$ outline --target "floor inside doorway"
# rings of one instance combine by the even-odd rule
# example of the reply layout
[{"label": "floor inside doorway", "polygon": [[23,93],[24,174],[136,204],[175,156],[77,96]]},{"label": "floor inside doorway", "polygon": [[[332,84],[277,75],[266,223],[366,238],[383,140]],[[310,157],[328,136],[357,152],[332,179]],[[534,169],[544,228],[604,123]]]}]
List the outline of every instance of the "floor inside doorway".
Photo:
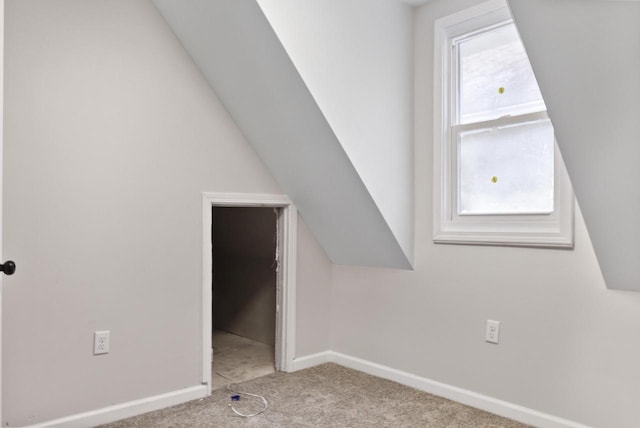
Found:
[{"label": "floor inside doorway", "polygon": [[212,337],[213,353],[212,376],[212,390],[225,387],[230,384],[252,379],[275,372],[275,359],[274,346],[262,343],[220,330],[214,330]]}]

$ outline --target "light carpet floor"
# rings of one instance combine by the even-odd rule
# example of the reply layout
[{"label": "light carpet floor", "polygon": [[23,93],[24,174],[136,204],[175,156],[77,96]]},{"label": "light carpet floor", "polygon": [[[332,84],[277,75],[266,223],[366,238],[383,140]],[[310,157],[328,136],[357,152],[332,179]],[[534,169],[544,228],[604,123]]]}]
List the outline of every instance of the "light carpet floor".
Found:
[{"label": "light carpet floor", "polygon": [[213,353],[212,380],[212,389],[219,389],[232,383],[236,383],[266,375],[275,372],[274,346],[265,344],[255,341],[220,330],[214,330],[212,337]]},{"label": "light carpet floor", "polygon": [[[225,388],[217,390],[209,397],[106,425],[102,428],[153,427],[157,428],[194,427],[280,427],[284,428],[347,427],[351,428],[388,427],[453,428],[514,428],[527,426],[516,422],[408,387],[330,363],[291,373],[278,372],[234,385],[236,390],[263,395],[269,402],[268,411],[249,419],[236,416],[229,406],[232,394]],[[262,402],[255,397],[243,396],[233,405],[242,413],[254,413],[262,408]]]}]

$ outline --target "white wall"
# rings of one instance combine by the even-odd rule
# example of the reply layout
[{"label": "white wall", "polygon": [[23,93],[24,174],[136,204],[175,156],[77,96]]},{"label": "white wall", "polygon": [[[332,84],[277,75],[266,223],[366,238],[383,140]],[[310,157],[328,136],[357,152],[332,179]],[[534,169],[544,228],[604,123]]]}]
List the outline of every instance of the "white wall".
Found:
[{"label": "white wall", "polygon": [[413,15],[411,7],[398,1],[380,0],[320,0],[312,1],[286,0],[257,0],[312,95],[410,260],[413,256],[413,103]]},{"label": "white wall", "polygon": [[[332,350],[350,355],[592,426],[609,428],[638,426],[637,402],[640,397],[640,294],[606,290],[581,213],[576,213],[575,250],[560,250],[450,245],[434,245],[431,238],[432,186],[431,167],[432,163],[433,21],[438,18],[479,2],[471,0],[437,0],[418,9],[415,17],[416,37],[416,148],[416,248],[415,271],[334,266],[332,298]],[[497,346],[483,342],[486,319],[501,320],[501,343]]]},{"label": "white wall", "polygon": [[640,122],[638,118],[640,110],[640,55],[634,54],[640,51],[640,3],[633,1],[589,1],[579,0],[545,1],[510,1],[512,10],[541,88],[556,133],[557,139],[579,200],[607,286],[611,288],[640,291],[640,266],[637,262],[640,257],[640,224],[637,220],[640,203],[637,184],[640,180],[638,161],[640,157]]},{"label": "white wall", "polygon": [[[16,275],[3,279],[3,425],[20,426],[197,385],[201,382],[201,191],[279,193],[278,187],[153,5],[147,0],[8,0],[6,7],[5,107],[3,225],[4,230],[3,255],[18,262]],[[298,271],[299,296],[322,294],[322,280],[331,274],[324,261],[317,265],[304,251],[320,252],[303,225],[298,254],[307,267]],[[320,327],[305,319],[297,328],[302,349],[325,349],[328,338],[315,334]],[[98,357],[91,355],[94,330],[111,330],[111,354]],[[300,304],[302,315],[309,305],[322,305],[328,298]],[[307,273],[319,271],[320,277],[306,278]]]}]

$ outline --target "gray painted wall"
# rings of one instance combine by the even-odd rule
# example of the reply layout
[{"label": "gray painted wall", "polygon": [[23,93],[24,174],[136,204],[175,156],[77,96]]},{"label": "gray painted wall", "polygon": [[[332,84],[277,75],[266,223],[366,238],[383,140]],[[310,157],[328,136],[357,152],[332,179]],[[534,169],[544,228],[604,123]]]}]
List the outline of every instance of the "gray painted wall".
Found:
[{"label": "gray painted wall", "polygon": [[[433,244],[431,236],[432,190],[433,21],[438,18],[479,2],[468,0],[435,0],[417,10],[415,23],[416,29],[416,249],[415,272],[334,266],[332,304],[332,350],[357,357],[596,427],[619,428],[637,427],[640,376],[640,294],[607,290],[581,212],[576,211],[575,250],[558,250]],[[501,343],[497,346],[483,342],[486,319],[501,320]]]},{"label": "gray painted wall", "polygon": [[[7,0],[6,5],[5,112],[3,222],[3,253],[18,263],[18,272],[3,281],[3,425],[22,426],[198,385],[201,380],[201,191],[280,194],[280,189],[153,5],[148,0]],[[315,261],[322,252],[302,223],[299,238],[297,356],[329,348],[326,323],[307,318],[307,313],[328,312],[330,270],[326,258]],[[93,331],[111,330],[111,353],[93,357]]]},{"label": "gray painted wall", "polygon": [[277,213],[271,208],[259,208],[213,207],[213,327],[266,344],[275,345],[276,313],[276,269]]},{"label": "gray painted wall", "polygon": [[315,238],[311,230],[299,215],[298,222],[297,264],[296,315],[296,356],[305,356],[325,351],[330,349],[331,322],[332,264],[330,260]]}]

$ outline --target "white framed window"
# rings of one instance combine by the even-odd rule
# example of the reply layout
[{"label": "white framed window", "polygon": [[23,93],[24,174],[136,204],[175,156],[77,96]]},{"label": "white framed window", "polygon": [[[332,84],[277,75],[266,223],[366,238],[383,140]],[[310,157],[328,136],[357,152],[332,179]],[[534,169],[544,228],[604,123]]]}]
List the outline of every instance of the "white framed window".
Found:
[{"label": "white framed window", "polygon": [[435,25],[434,74],[434,241],[438,243],[455,243],[557,247],[573,247],[574,194],[556,143],[553,128],[529,61],[506,3],[502,0],[493,0],[437,20]]}]

